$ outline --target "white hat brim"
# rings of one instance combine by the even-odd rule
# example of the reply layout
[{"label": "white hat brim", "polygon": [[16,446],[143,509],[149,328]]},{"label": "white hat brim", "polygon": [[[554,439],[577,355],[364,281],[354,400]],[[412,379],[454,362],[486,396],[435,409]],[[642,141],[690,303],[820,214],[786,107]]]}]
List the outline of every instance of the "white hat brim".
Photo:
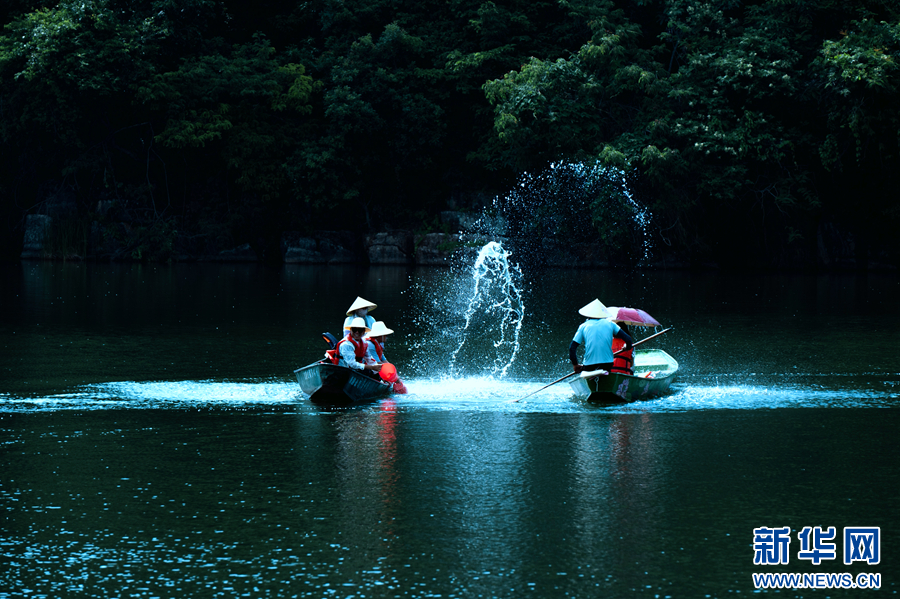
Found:
[{"label": "white hat brim", "polygon": [[364,299],[358,296],[346,313],[347,317],[351,315],[356,311],[362,308],[367,308],[369,312],[377,308],[377,305]]},{"label": "white hat brim", "polygon": [[610,316],[609,312],[605,306],[597,298],[590,303],[579,310],[579,314],[588,318],[602,319]]}]

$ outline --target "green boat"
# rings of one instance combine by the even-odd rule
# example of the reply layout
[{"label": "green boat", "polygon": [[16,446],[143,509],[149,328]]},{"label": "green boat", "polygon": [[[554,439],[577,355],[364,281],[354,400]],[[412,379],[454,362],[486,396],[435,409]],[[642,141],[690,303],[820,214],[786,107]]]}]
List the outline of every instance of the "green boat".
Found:
[{"label": "green boat", "polygon": [[365,402],[388,396],[392,390],[392,385],[381,380],[343,366],[334,365],[328,362],[320,361],[298,369],[294,371],[302,391],[310,396],[310,400],[315,403],[332,404],[341,404]]},{"label": "green boat", "polygon": [[678,362],[663,350],[635,350],[634,375],[612,373],[602,370],[583,372],[571,379],[570,384],[576,396],[591,401],[610,403],[621,403],[660,396],[668,391],[677,374]]}]

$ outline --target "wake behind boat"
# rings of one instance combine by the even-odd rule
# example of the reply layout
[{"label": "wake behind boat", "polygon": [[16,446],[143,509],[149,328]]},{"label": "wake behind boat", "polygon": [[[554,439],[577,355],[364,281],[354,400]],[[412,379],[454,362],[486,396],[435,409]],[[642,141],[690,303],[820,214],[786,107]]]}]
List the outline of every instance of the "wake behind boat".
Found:
[{"label": "wake behind boat", "polygon": [[303,392],[310,396],[310,400],[316,403],[325,403],[332,404],[365,402],[385,397],[391,393],[393,385],[344,366],[335,365],[325,361],[320,361],[298,369],[294,371]]},{"label": "wake behind boat", "polygon": [[582,372],[574,378],[569,383],[576,396],[591,401],[610,403],[621,403],[656,397],[667,392],[675,378],[679,367],[677,361],[663,350],[635,350],[634,375],[629,375],[609,372],[602,370]]}]

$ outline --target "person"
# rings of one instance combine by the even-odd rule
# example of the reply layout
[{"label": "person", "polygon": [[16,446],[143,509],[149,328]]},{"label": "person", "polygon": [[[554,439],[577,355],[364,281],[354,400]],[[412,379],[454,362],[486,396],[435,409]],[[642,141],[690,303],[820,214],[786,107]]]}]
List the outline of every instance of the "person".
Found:
[{"label": "person", "polygon": [[[580,309],[578,313],[589,319],[580,325],[569,347],[569,356],[575,372],[599,370],[611,370],[614,360],[612,349],[612,341],[614,337],[624,341],[626,350],[632,348],[633,344],[632,338],[616,324],[608,319],[609,314],[606,308],[597,298],[589,304]],[[577,349],[582,343],[585,347],[584,356],[584,363],[580,365],[575,354]]]},{"label": "person", "polygon": [[[634,349],[625,349],[625,341],[615,336],[612,340],[612,344],[611,348],[614,356],[613,365],[610,372],[630,375],[634,374],[633,368],[634,364]],[[621,330],[630,335],[630,331],[626,323],[612,320],[619,326]]]},{"label": "person", "polygon": [[351,321],[355,318],[359,317],[364,319],[367,328],[371,329],[375,322],[374,318],[367,313],[377,308],[377,305],[358,296],[346,313],[346,317],[343,326],[343,334],[348,335]]},{"label": "person", "polygon": [[376,321],[370,331],[365,338],[369,343],[369,347],[366,362],[374,364],[381,364],[383,367],[380,373],[382,379],[392,384],[394,393],[401,394],[406,394],[407,390],[406,386],[399,378],[396,373],[396,368],[391,364],[387,360],[384,353],[384,345],[386,336],[392,334],[394,331],[386,327],[383,321]]},{"label": "person", "polygon": [[384,355],[384,349],[385,337],[393,333],[394,331],[386,327],[383,321],[376,321],[369,332],[365,335],[365,339],[369,341],[369,345],[367,359],[367,363],[383,363],[387,361]]},{"label": "person", "polygon": [[349,332],[337,345],[338,365],[348,367],[354,370],[359,370],[366,374],[373,376],[381,369],[381,364],[370,364],[366,362],[369,343],[363,336],[371,330],[362,318],[356,317],[349,324]]}]

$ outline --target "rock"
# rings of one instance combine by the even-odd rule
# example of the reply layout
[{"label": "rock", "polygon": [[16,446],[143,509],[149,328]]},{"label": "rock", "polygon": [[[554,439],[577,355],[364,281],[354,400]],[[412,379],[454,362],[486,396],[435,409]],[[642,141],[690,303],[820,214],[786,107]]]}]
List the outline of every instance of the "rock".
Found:
[{"label": "rock", "polygon": [[460,236],[443,233],[429,233],[417,239],[415,254],[415,260],[418,265],[435,266],[450,266],[450,260],[454,253],[462,247]]},{"label": "rock", "polygon": [[410,231],[392,231],[378,233],[366,236],[365,245],[370,264],[386,265],[390,264],[401,265],[413,263],[413,237]]},{"label": "rock", "polygon": [[281,246],[283,259],[284,263],[326,263],[327,259],[318,251],[316,239],[296,236],[290,236],[290,232],[286,232],[282,236]]},{"label": "rock", "polygon": [[247,243],[232,249],[219,252],[212,260],[218,262],[254,262],[258,261],[258,257],[256,253],[251,247],[249,243]]},{"label": "rock", "polygon": [[294,230],[283,233],[281,241],[282,256],[285,263],[328,264],[353,263],[362,262],[361,257],[352,233],[341,231],[321,231],[312,236],[304,236]]},{"label": "rock", "polygon": [[45,245],[48,230],[52,222],[52,217],[46,215],[34,214],[26,215],[25,231],[23,243],[23,250],[21,254],[21,258],[32,259],[37,259],[44,258],[46,254]]}]

